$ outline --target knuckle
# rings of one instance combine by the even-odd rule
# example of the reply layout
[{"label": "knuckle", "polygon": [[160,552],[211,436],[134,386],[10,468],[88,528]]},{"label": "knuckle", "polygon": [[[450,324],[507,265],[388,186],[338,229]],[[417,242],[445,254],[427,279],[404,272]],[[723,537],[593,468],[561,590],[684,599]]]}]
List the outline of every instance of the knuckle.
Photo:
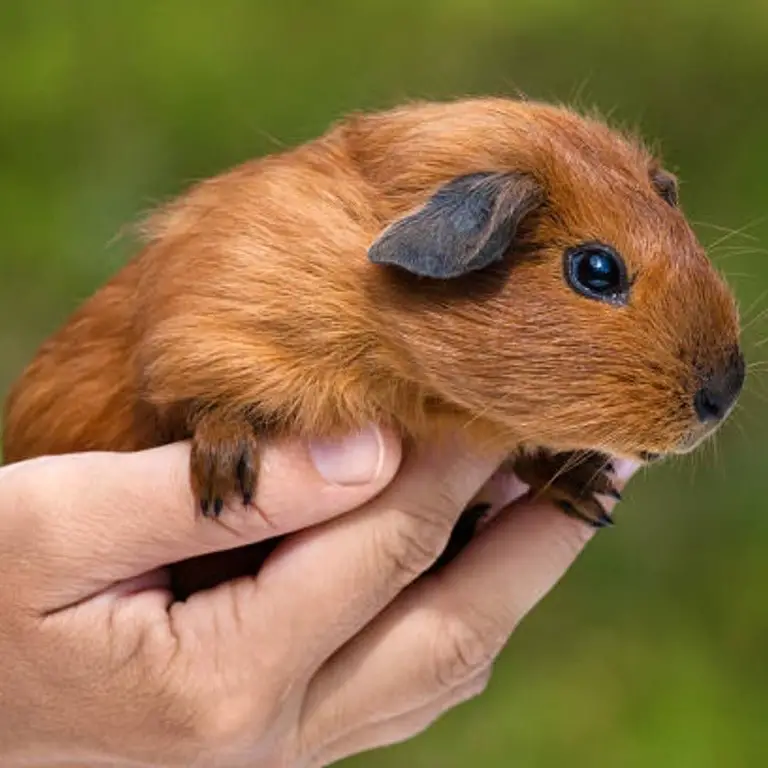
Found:
[{"label": "knuckle", "polygon": [[156,698],[164,733],[173,740],[177,752],[192,764],[206,765],[223,755],[247,750],[267,736],[278,720],[284,703],[275,686],[267,679],[262,689],[249,676],[243,685],[221,679],[227,674],[209,669],[195,679],[194,671],[179,676],[171,683],[166,682],[160,696]]},{"label": "knuckle", "polygon": [[155,719],[161,724],[168,740],[172,740],[179,752],[191,760],[201,756],[204,742],[204,713],[208,711],[200,705],[200,698],[194,690],[183,691],[177,682],[167,679],[159,681],[160,689],[155,697]]},{"label": "knuckle", "polygon": [[384,555],[388,568],[407,583],[418,577],[438,559],[448,542],[454,520],[444,509],[440,510],[433,503],[428,506],[402,507],[394,513],[396,522],[383,546]]},{"label": "knuckle", "polygon": [[442,699],[439,712],[444,713],[466,702],[478,697],[486,691],[490,680],[493,667],[489,666],[467,682],[454,688],[447,696]]},{"label": "knuckle", "polygon": [[256,718],[249,701],[244,699],[220,697],[214,706],[208,705],[199,707],[191,721],[194,742],[201,752],[218,754],[235,748],[252,734],[252,728]]},{"label": "knuckle", "polygon": [[490,664],[465,686],[462,689],[460,695],[460,703],[480,696],[486,691],[490,682],[492,671]]},{"label": "knuckle", "polygon": [[434,660],[434,674],[436,683],[441,690],[451,690],[465,685],[470,681],[487,682],[491,666],[506,641],[506,635],[490,622],[478,622],[452,616],[441,622],[435,645]]},{"label": "knuckle", "polygon": [[226,696],[210,686],[191,683],[188,675],[169,675],[160,681],[160,690],[155,698],[156,718],[161,724],[167,739],[173,742],[175,755],[190,764],[204,763],[213,756],[232,748],[252,731],[253,721],[250,703],[235,696]]},{"label": "knuckle", "polygon": [[481,483],[478,478],[474,485],[470,479],[477,473],[462,465],[456,465],[438,479],[432,487],[430,500],[425,502],[427,509],[438,515],[445,516],[446,510],[458,513],[477,489],[476,487],[468,487],[475,485],[479,487]]},{"label": "knuckle", "polygon": [[557,525],[553,527],[548,548],[548,557],[550,566],[558,571],[563,569],[577,558],[594,535],[594,529],[583,521],[563,515],[557,519]]},{"label": "knuckle", "polygon": [[468,487],[472,484],[471,477],[477,474],[477,470],[466,469],[462,466],[455,466],[452,471],[442,474],[430,489],[428,497],[422,492],[415,497],[401,500],[391,512],[395,520],[395,525],[390,527],[389,534],[382,545],[389,565],[408,582],[421,575],[439,558],[447,545],[457,519],[476,489]]},{"label": "knuckle", "polygon": [[175,755],[186,765],[208,764],[224,755],[247,747],[258,735],[258,727],[255,723],[256,719],[251,702],[244,698],[211,694],[203,695],[197,693],[193,695],[180,695],[165,703],[162,721],[166,738],[173,741]]}]

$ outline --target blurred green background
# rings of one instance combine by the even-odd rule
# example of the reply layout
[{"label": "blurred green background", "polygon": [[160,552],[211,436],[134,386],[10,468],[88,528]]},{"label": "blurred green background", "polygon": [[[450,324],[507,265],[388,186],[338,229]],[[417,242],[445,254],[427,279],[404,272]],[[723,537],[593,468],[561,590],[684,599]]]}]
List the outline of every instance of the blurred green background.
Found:
[{"label": "blurred green background", "polygon": [[634,482],[615,529],[601,533],[559,588],[529,617],[508,645],[487,694],[449,714],[414,742],[351,759],[350,766],[600,766],[699,768],[765,765],[768,760],[768,600],[768,521],[764,501],[768,487],[768,411],[761,363],[767,356],[768,259],[768,4],[765,0],[608,2],[599,0],[398,0],[354,2],[145,2],[6,2],[0,5],[0,383],[3,392],[43,338],[128,257],[134,244],[117,236],[124,225],[190,183],[247,158],[313,137],[346,110],[390,105],[406,98],[523,92],[532,97],[594,105],[659,142],[666,161],[682,177],[682,203],[737,291],[745,317],[747,348],[752,366],[742,406],[715,443],[688,460],[650,471]]}]

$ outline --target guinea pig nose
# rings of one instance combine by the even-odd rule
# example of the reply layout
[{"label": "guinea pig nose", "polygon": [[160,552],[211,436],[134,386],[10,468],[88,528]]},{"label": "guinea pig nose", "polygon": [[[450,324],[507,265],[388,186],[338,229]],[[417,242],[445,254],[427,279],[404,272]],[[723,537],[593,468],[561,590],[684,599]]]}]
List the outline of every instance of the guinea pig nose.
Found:
[{"label": "guinea pig nose", "polygon": [[694,407],[697,415],[701,422],[719,421],[725,418],[730,411],[739,395],[743,386],[745,378],[745,363],[742,353],[736,350],[724,368],[708,378],[704,384],[696,393],[694,397]]}]

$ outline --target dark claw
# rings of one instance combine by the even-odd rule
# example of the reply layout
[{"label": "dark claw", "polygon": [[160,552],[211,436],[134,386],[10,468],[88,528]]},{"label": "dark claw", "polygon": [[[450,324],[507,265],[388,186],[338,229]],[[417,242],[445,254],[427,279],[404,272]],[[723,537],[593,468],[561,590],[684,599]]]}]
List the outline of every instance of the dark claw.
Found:
[{"label": "dark claw", "polygon": [[223,499],[217,497],[214,501],[213,515],[217,518],[220,516],[223,509]]},{"label": "dark claw", "polygon": [[244,506],[249,506],[252,501],[254,478],[253,468],[246,454],[242,454],[238,462],[236,470],[238,483],[242,496]]},{"label": "dark claw", "polygon": [[568,501],[562,500],[557,503],[563,511],[570,516],[579,519],[593,527],[599,529],[612,526],[616,523],[612,517],[603,511],[597,518],[592,518],[580,512],[579,509]]},{"label": "dark claw", "polygon": [[593,526],[598,529],[612,526],[616,523],[611,516],[606,513],[601,514],[596,521],[591,521]]},{"label": "dark claw", "polygon": [[209,507],[209,503],[208,499],[202,499],[201,498],[200,503],[201,510],[204,516],[207,516]]},{"label": "dark claw", "polygon": [[622,501],[622,496],[618,490],[614,488],[611,488],[608,492],[607,490],[607,495],[608,495],[617,501]]},{"label": "dark claw", "polygon": [[244,453],[240,457],[237,464],[236,471],[238,483],[244,497],[246,493],[246,460]]},{"label": "dark claw", "polygon": [[573,504],[564,500],[556,502],[557,504],[562,510],[566,514],[573,517],[587,521],[587,518],[580,513]]}]

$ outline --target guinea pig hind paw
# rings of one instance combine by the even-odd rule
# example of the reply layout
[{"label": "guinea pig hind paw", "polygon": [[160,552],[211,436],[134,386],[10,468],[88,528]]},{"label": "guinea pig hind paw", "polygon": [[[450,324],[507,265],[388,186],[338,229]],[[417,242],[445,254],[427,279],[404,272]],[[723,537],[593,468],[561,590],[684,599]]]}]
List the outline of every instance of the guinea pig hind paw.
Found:
[{"label": "guinea pig hind paw", "polygon": [[568,515],[580,519],[597,528],[612,526],[614,522],[597,497],[602,496],[620,500],[621,496],[615,485],[610,459],[600,454],[585,456],[568,453],[552,454],[543,452],[534,456],[521,458],[515,465],[515,473],[532,488],[534,495],[552,501]]},{"label": "guinea pig hind paw", "polygon": [[593,493],[608,496],[618,501],[622,500],[621,494],[615,486],[613,478],[609,475],[609,470],[589,469],[587,467],[585,472],[581,473],[580,482],[581,488],[587,488]]}]

